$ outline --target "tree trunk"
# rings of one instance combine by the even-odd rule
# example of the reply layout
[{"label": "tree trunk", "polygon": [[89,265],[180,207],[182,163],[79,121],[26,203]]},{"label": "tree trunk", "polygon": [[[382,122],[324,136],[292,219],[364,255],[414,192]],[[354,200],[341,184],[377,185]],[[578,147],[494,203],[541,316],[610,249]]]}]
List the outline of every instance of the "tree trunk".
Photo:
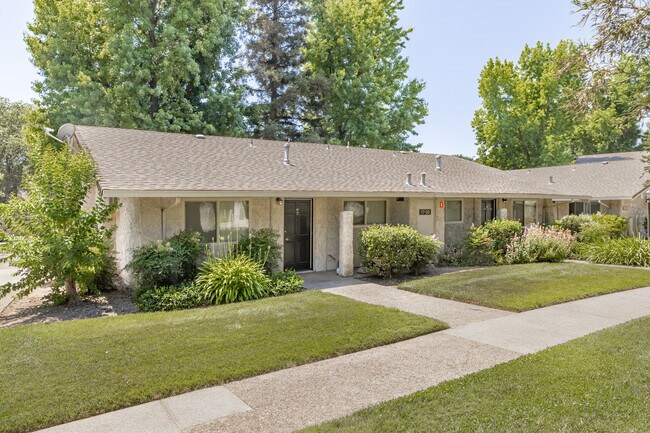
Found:
[{"label": "tree trunk", "polygon": [[65,281],[64,285],[66,293],[68,297],[68,304],[73,306],[78,305],[82,302],[78,294],[75,281],[73,277],[68,277]]}]

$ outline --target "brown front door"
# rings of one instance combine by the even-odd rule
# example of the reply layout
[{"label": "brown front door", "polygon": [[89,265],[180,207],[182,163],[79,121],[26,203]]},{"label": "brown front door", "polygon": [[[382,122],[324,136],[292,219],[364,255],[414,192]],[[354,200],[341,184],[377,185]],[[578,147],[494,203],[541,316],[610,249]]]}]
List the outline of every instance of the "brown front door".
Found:
[{"label": "brown front door", "polygon": [[285,200],[284,217],[284,263],[285,269],[303,270],[307,270],[311,269],[311,228],[312,222],[311,209],[312,205],[311,200]]}]

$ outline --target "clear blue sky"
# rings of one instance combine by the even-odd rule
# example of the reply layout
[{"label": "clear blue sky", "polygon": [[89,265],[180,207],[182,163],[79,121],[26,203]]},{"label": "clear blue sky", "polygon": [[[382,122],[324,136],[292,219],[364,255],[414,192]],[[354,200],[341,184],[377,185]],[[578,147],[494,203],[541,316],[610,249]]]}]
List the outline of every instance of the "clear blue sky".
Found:
[{"label": "clear blue sky", "polygon": [[[405,10],[401,12],[402,26],[414,28],[405,52],[410,60],[412,77],[423,79],[427,84],[424,96],[429,106],[430,113],[425,124],[418,128],[419,136],[410,141],[424,143],[423,151],[439,153],[475,155],[474,135],[470,123],[474,111],[481,105],[477,95],[477,79],[483,66],[490,57],[516,59],[525,44],[534,44],[538,40],[554,44],[563,38],[587,39],[589,31],[575,26],[580,17],[572,13],[573,7],[570,0],[473,0],[469,1],[405,0]],[[27,23],[32,17],[32,6],[30,1],[23,0],[15,1],[2,0],[3,4],[0,20],[0,39],[3,45],[0,55],[0,96],[15,100],[28,101],[35,97],[30,84],[39,77],[31,64],[22,39]]]}]

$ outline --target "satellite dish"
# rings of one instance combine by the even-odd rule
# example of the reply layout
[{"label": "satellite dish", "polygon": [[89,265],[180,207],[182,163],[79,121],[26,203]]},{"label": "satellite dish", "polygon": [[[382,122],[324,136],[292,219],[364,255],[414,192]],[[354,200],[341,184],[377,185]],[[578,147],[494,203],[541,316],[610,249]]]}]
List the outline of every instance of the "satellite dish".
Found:
[{"label": "satellite dish", "polygon": [[58,139],[62,141],[63,142],[67,142],[70,138],[74,136],[75,132],[76,129],[74,125],[70,123],[68,123],[61,126],[58,131],[57,134]]}]

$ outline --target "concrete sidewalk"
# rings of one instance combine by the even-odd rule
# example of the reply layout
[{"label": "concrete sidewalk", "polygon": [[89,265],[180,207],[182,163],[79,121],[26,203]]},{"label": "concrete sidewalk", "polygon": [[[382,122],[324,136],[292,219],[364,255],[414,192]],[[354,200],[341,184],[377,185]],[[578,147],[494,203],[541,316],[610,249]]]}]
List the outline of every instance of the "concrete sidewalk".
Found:
[{"label": "concrete sidewalk", "polygon": [[457,326],[448,330],[389,345],[275,372],[146,404],[51,428],[47,432],[238,432],[287,432],[340,417],[377,403],[413,393],[451,379],[457,378],[584,335],[650,314],[650,288],[631,290],[515,314],[457,303],[451,304],[435,298],[421,299],[419,295],[400,291],[394,288],[353,281],[326,291],[378,304],[404,308],[408,311],[419,309],[429,315],[446,306],[452,309],[456,319]]}]

